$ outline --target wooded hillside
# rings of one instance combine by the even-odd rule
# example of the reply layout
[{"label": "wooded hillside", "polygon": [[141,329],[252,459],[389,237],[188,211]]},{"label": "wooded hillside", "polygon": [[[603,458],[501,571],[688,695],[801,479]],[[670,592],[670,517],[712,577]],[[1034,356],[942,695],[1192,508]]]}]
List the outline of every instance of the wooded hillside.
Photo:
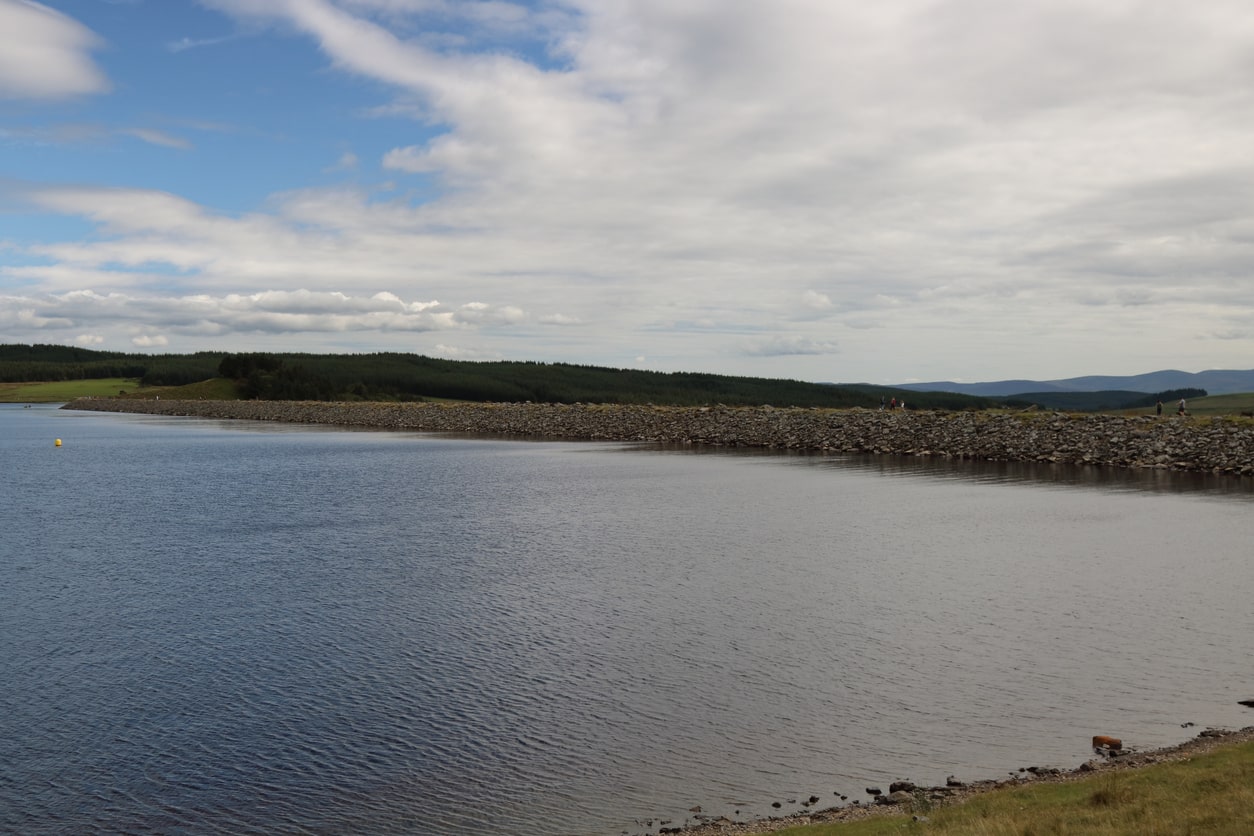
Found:
[{"label": "wooded hillside", "polygon": [[450,361],[413,354],[388,353],[344,355],[199,353],[152,355],[103,352],[63,346],[0,345],[0,381],[41,381],[125,377],[139,378],[142,386],[178,386],[221,376],[236,382],[242,397],[278,400],[401,400],[446,399],[488,402],[598,403],[692,405],[710,404],[838,407],[878,407],[882,399],[908,399],[911,408],[970,409],[997,405],[994,400],[949,393],[921,393],[864,385],[846,387],[800,381],[679,372],[672,373],[555,363]]}]

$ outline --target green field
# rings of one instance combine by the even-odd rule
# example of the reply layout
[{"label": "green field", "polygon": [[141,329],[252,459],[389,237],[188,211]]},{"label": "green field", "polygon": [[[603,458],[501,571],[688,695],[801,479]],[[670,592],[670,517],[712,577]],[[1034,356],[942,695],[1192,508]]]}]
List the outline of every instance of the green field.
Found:
[{"label": "green field", "polygon": [[131,392],[139,386],[139,379],[105,378],[103,379],[75,380],[48,382],[16,383],[0,383],[0,402],[19,403],[51,403],[68,401],[81,397],[104,397],[117,396],[121,391]]},{"label": "green field", "polygon": [[[1254,412],[1254,393],[1234,393],[1230,394],[1210,396],[1187,401],[1186,405],[1190,414],[1199,415],[1238,415],[1242,412]],[[1173,414],[1177,404],[1164,404],[1164,415],[1170,410]]]},{"label": "green field", "polygon": [[[1254,412],[1254,393],[1232,393],[1228,394],[1189,399],[1185,402],[1188,414],[1195,417],[1204,417],[1223,416],[1240,417],[1242,412]],[[1111,414],[1118,414],[1128,416],[1156,414],[1153,406],[1129,410],[1113,410]],[[1163,401],[1163,416],[1176,416],[1178,401]]]},{"label": "green field", "polygon": [[129,399],[140,399],[158,397],[174,400],[239,400],[238,386],[232,381],[220,378],[215,378],[195,383],[179,386],[161,386],[145,387],[128,393],[125,397]]},{"label": "green field", "polygon": [[138,379],[107,378],[35,383],[0,383],[0,402],[11,403],[47,403],[66,402],[82,397],[166,398],[171,399],[206,400],[236,400],[239,396],[236,385],[231,381],[217,378],[183,386],[164,386],[140,387]]}]

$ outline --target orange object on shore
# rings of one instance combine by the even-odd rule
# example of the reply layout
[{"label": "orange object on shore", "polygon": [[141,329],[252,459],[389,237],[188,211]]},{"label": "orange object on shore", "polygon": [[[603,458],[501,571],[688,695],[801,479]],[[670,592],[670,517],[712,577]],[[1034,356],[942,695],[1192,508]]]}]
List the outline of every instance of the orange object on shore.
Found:
[{"label": "orange object on shore", "polygon": [[1097,735],[1092,738],[1092,744],[1095,749],[1105,748],[1115,750],[1122,749],[1122,743],[1121,739],[1103,735]]}]

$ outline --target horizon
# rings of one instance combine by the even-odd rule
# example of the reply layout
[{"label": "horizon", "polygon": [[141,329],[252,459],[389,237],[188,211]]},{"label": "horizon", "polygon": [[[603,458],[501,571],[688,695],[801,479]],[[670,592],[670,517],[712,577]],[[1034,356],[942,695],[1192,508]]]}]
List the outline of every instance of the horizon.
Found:
[{"label": "horizon", "polygon": [[0,58],[0,342],[65,344],[126,353],[248,352],[412,353],[447,359],[565,363],[615,368],[873,384],[1073,379],[1098,358],[1113,378],[1164,370],[1240,370],[1254,354],[1254,294],[1240,280],[1254,265],[1254,171],[1247,161],[1254,97],[1243,81],[1254,9],[1231,0],[1180,8],[1132,0],[1117,8],[1021,4],[786,0],[781,4],[647,0],[621,6],[589,0],[287,0],[260,4],[251,0],[0,0],[0,26],[12,46]]},{"label": "horizon", "polygon": [[[1152,375],[1177,373],[1188,375],[1200,375],[1210,373],[1254,373],[1254,369],[1205,369],[1194,372],[1176,368],[1164,368],[1127,375],[1115,375],[1091,373],[1058,378],[1026,378],[1015,376],[994,379],[976,380],[951,379],[917,380],[901,380],[889,383],[874,383],[864,380],[808,380],[797,378],[778,378],[822,385],[870,385],[888,387],[917,385],[931,383],[947,383],[970,386],[1022,381],[1030,383],[1052,383],[1090,378],[1134,378]],[[635,369],[619,366],[603,366],[565,361],[540,361],[521,358],[500,360],[470,360],[466,362],[544,363],[586,366],[621,371],[657,371],[649,369]],[[276,349],[265,353],[283,354],[340,355],[365,355],[377,353],[391,353],[410,354],[444,360],[456,358],[439,358],[414,352],[380,351],[329,352]],[[50,344],[8,343],[0,339],[0,349],[9,344],[33,347],[40,345],[105,352],[112,350],[69,344]],[[198,352],[144,351],[123,351],[117,353],[136,356],[173,356]],[[662,374],[721,374],[680,369],[672,371],[658,371]],[[255,353],[250,351],[239,352],[213,348],[198,350],[208,353]],[[759,375],[739,375],[727,373],[731,376],[763,377]]]}]

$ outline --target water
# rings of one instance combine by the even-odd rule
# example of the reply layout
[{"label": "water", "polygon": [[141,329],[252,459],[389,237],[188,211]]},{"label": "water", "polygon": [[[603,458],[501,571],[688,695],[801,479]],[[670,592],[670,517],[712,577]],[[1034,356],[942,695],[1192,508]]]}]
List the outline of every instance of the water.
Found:
[{"label": "water", "polygon": [[1181,742],[1201,727],[1250,725],[1251,670],[1253,493],[1247,483],[1196,476],[883,458],[698,453],[593,443],[532,443],[0,407],[0,831],[13,832],[640,834],[691,819],[690,807],[743,819],[796,810],[813,793],[826,807],[874,782],[995,777],[1028,765],[1078,766],[1092,734],[1113,734],[1141,747]]}]

